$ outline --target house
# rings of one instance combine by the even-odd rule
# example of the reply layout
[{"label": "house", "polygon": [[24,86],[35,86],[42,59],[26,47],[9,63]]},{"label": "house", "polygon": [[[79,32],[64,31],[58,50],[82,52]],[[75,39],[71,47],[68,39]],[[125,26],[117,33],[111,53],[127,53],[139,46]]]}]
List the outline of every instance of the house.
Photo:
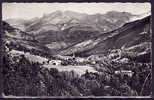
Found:
[{"label": "house", "polygon": [[116,73],[114,74],[121,75],[128,75],[129,77],[133,77],[131,76],[135,73],[130,70],[119,70],[114,72]]},{"label": "house", "polygon": [[85,59],[80,57],[76,57],[76,61],[79,62],[83,63],[84,62],[88,60]]},{"label": "house", "polygon": [[73,58],[74,57],[69,56],[65,56],[57,55],[54,57],[61,60],[69,60]]},{"label": "house", "polygon": [[49,64],[56,65],[61,65],[62,61],[60,60],[51,60],[50,59]]}]

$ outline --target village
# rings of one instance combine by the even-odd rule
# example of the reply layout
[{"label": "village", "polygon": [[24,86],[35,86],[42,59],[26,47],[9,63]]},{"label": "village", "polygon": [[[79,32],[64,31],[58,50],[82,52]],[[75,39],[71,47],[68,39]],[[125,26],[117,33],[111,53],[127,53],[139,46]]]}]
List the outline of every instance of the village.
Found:
[{"label": "village", "polygon": [[[50,57],[41,56],[32,54],[31,52],[24,52],[16,50],[7,50],[14,56],[16,56],[23,55],[32,62],[35,62],[40,64],[47,68],[55,68],[59,70],[60,71],[72,71],[72,70],[76,72],[81,75],[82,74],[83,74],[87,71],[95,73],[95,72],[98,73],[95,68],[98,66],[99,67],[103,67],[102,64],[114,63],[118,63],[125,64],[129,63],[129,59],[125,57],[123,57],[123,49],[116,49],[109,51],[109,54],[107,56],[93,55],[86,57],[79,57],[74,54],[71,56],[54,55]],[[115,71],[115,74],[125,74],[129,76],[132,76],[133,72],[129,70],[120,70],[120,69]]]},{"label": "village", "polygon": [[147,2],[145,3],[114,3],[116,4],[102,2],[98,3],[77,3],[72,3],[31,3],[3,3],[2,8],[2,28],[3,37],[2,42],[2,70],[3,82],[2,86],[3,88],[2,95],[10,98],[19,96],[24,97],[47,97],[51,96],[56,97],[77,97],[84,96],[88,97],[107,96],[146,96],[151,97],[152,93],[152,50],[151,48],[152,44],[151,37],[152,39],[151,22],[151,4]]},{"label": "village", "polygon": [[[86,57],[76,57],[74,53],[72,56],[68,56],[56,55],[51,58],[53,59],[49,59],[43,62],[44,67],[51,68],[56,68],[60,70],[61,71],[70,71],[74,70],[76,72],[81,75],[82,72],[83,74],[87,71],[95,73],[98,73],[98,71],[96,71],[97,66],[99,67],[103,67],[102,65],[106,63],[106,64],[111,63],[125,64],[129,63],[129,59],[124,57],[121,56],[123,56],[122,51],[121,49],[114,49],[116,50],[112,50],[108,56],[90,55],[92,56]],[[118,74],[126,75],[130,77],[132,77],[132,76],[134,72],[133,72],[130,70],[126,70],[122,68],[118,68],[120,69],[115,70],[114,74],[120,75]],[[79,69],[81,70],[78,70]]]}]

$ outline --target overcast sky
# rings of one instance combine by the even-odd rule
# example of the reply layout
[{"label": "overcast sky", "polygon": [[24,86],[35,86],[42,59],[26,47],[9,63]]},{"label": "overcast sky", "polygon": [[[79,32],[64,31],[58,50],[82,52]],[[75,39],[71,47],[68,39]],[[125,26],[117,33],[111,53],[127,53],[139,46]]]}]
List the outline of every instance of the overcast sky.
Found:
[{"label": "overcast sky", "polygon": [[64,11],[68,11],[66,10],[73,11],[83,13],[91,14],[100,13],[104,14],[105,13],[109,11],[116,11],[125,12],[129,12],[133,14],[142,14],[151,11],[151,4],[149,3],[3,3],[2,6],[2,14],[3,20],[11,18],[15,18],[28,19],[35,17],[39,17],[43,16],[43,14],[51,13],[57,10]]}]

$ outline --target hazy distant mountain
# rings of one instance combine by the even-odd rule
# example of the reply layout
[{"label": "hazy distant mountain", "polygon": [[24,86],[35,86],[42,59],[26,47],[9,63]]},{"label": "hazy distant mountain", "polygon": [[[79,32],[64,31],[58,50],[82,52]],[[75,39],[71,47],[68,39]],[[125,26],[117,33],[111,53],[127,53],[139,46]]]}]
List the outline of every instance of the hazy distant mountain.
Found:
[{"label": "hazy distant mountain", "polygon": [[[15,27],[22,28],[19,26],[21,26],[25,27],[23,29],[26,33],[31,35],[37,42],[37,44],[49,49],[56,54],[60,52],[60,54],[65,55],[69,55],[75,52],[75,53],[79,53],[83,54],[88,55],[94,54],[102,52],[102,53],[109,49],[118,48],[125,44],[127,44],[127,46],[132,46],[139,42],[139,41],[143,41],[143,42],[149,39],[149,36],[148,36],[144,34],[139,34],[144,31],[140,27],[144,27],[145,23],[141,23],[143,24],[143,26],[139,26],[140,21],[141,22],[145,20],[137,21],[130,23],[127,22],[135,20],[132,18],[137,18],[140,16],[133,15],[129,13],[125,12],[121,12],[111,11],[105,14],[99,14],[91,15],[69,11],[62,12],[60,11],[56,11],[54,12],[49,14],[45,14],[43,17],[39,18],[34,18],[30,20],[20,20],[22,19],[17,20],[11,19],[13,20],[7,20],[8,23],[13,23],[9,25],[13,26],[11,27]],[[134,30],[140,30],[141,32],[137,32]],[[136,29],[132,27],[134,27],[139,27]],[[131,31],[135,32],[136,33],[131,33]],[[128,23],[125,25],[123,24]],[[79,48],[80,50],[77,49]]]},{"label": "hazy distant mountain", "polygon": [[30,34],[29,34],[26,32],[19,30],[21,29],[15,28],[13,27],[8,24],[7,22],[3,21],[2,20],[2,25],[3,33],[5,33],[4,36],[4,40],[8,45],[11,48],[15,50],[30,52],[31,50],[35,51],[34,50],[38,52],[43,52],[41,53],[49,52],[49,49],[48,48],[44,46],[39,43],[38,42],[35,38],[34,35]]},{"label": "hazy distant mountain", "polygon": [[[69,25],[65,25],[65,27],[70,25],[70,24],[74,24],[79,23],[91,25],[97,27],[99,29],[106,30],[107,32],[106,26],[110,28],[112,28],[112,27],[108,25],[103,25],[108,22],[108,23],[112,24],[117,23],[115,24],[116,26],[118,22],[118,25],[123,24],[128,21],[129,21],[129,19],[136,15],[132,15],[132,14],[125,12],[121,12],[111,11],[105,14],[98,14],[90,15],[82,13],[79,13],[71,11],[67,11],[63,12],[59,11],[56,11],[50,14],[46,14],[41,18],[34,18],[30,20],[18,19],[9,19],[5,21],[12,25],[17,25],[19,24],[25,26],[25,29],[28,31],[33,31],[30,29],[36,30],[34,29],[33,29],[36,24],[36,23],[40,23],[42,25],[51,25],[49,24],[58,25],[63,24],[70,23]],[[39,27],[36,27],[36,29],[37,31]],[[101,25],[101,26],[100,27],[97,25]],[[122,23],[123,21],[124,23]],[[102,25],[100,24],[104,24]]]},{"label": "hazy distant mountain", "polygon": [[34,34],[36,39],[42,44],[43,44],[50,48],[49,46],[57,43],[58,46],[59,47],[54,49],[62,49],[71,45],[90,38],[112,30],[116,29],[125,23],[129,21],[129,19],[136,15],[132,15],[132,14],[125,12],[117,12],[115,11],[109,12],[105,14],[97,14],[91,15],[69,11],[62,12],[60,11],[56,11],[50,14],[45,14],[43,17],[39,18],[34,18],[30,20],[24,21],[26,20],[17,20],[11,19],[13,20],[7,20],[8,23],[14,27],[16,27],[29,33],[30,34]]},{"label": "hazy distant mountain", "polygon": [[12,19],[9,19],[5,20],[5,21],[15,28],[17,28],[23,31],[25,31],[27,26],[31,25],[32,23],[39,19],[40,18],[35,17],[37,18],[33,18],[29,20],[21,19],[16,18]]},{"label": "hazy distant mountain", "polygon": [[25,29],[24,23],[27,21],[23,19],[7,19],[6,22],[10,24],[12,26],[16,28],[18,28],[24,31]]},{"label": "hazy distant mountain", "polygon": [[74,53],[77,55],[81,56],[86,56],[98,54],[104,54],[110,49],[118,49],[124,46],[125,44],[125,48],[130,49],[131,47],[133,51],[135,48],[139,48],[134,51],[137,52],[143,52],[147,50],[148,48],[150,51],[151,37],[150,39],[151,34],[150,30],[150,22],[151,16],[149,16],[143,19],[128,23],[124,25],[118,29],[114,30],[115,31],[108,32],[92,38],[89,38],[89,39],[82,42],[76,44],[70,47],[65,49],[65,50],[60,51],[60,54],[63,55],[70,55]]}]

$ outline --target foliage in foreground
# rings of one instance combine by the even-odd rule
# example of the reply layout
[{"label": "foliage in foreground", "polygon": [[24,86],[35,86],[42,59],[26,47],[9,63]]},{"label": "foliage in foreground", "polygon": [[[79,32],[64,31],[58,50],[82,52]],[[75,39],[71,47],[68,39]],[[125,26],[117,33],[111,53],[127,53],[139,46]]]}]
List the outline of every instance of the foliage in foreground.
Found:
[{"label": "foliage in foreground", "polygon": [[[56,69],[53,68],[49,69],[43,67],[38,63],[31,62],[27,60],[24,56],[24,55],[16,57],[10,57],[7,53],[4,57],[4,68],[3,72],[4,78],[4,91],[5,95],[26,96],[129,96],[146,95],[150,95],[151,93],[151,86],[152,82],[151,77],[151,65],[149,64],[144,63],[140,64],[138,63],[130,63],[126,65],[122,64],[111,64],[111,63],[106,65],[104,64],[100,64],[99,67],[95,66],[99,73],[90,73],[87,71],[84,75],[80,76],[74,72],[60,72]],[[125,68],[133,71],[134,73],[132,77],[130,77],[126,75],[119,74],[115,74],[116,67],[121,67],[119,66],[124,66]],[[108,68],[111,71],[107,71]]]}]

